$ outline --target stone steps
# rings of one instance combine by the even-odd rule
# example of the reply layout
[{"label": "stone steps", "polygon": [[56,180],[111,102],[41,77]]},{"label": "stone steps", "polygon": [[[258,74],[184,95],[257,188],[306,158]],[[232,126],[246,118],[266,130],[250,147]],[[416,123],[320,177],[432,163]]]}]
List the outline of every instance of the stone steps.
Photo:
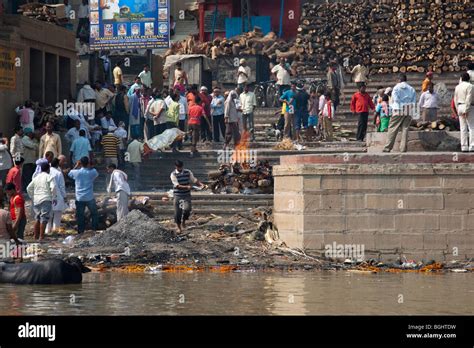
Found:
[{"label": "stone steps", "polygon": [[[221,216],[230,216],[241,213],[245,213],[252,209],[262,207],[271,208],[273,205],[273,194],[257,194],[253,195],[233,194],[213,194],[205,192],[193,192],[192,195],[193,214],[204,215],[213,214]],[[146,196],[150,198],[149,202],[154,208],[156,218],[172,218],[174,211],[173,200],[163,201],[162,197],[166,195],[164,190],[159,192],[140,192],[134,193],[134,196]],[[96,194],[96,198],[104,198],[105,194]],[[73,199],[72,194],[69,199]]]}]

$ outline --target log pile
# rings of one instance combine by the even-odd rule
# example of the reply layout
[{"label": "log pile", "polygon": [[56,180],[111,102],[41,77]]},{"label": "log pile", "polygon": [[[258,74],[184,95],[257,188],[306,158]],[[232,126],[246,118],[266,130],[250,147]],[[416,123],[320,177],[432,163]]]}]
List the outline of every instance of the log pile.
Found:
[{"label": "log pile", "polygon": [[370,65],[371,73],[424,72],[432,70],[437,73],[458,71],[472,59],[474,28],[472,24],[474,9],[473,0],[380,0],[375,3],[363,0],[357,0],[350,3],[334,3],[316,4],[309,2],[304,5],[295,45],[296,51],[295,64],[298,74],[303,75],[326,70],[327,63],[337,57],[346,66],[356,64],[354,58],[361,59],[366,65]]},{"label": "log pile", "polygon": [[209,187],[213,193],[237,193],[252,194],[273,193],[273,184],[272,167],[268,161],[261,161],[254,167],[250,167],[245,164],[236,163],[232,164],[222,164],[217,171],[209,173]]},{"label": "log pile", "polygon": [[279,57],[288,58],[292,63],[292,70],[300,76],[315,74],[326,70],[329,62],[336,59],[343,65],[347,67],[356,65],[358,60],[370,67],[370,73],[424,72],[433,71],[437,73],[461,71],[463,66],[473,59],[474,27],[472,21],[474,14],[474,0],[380,0],[376,2],[367,0],[357,0],[347,3],[336,2],[319,4],[308,2],[303,5],[296,41],[290,42],[278,38],[275,33],[271,32],[264,36],[259,29],[228,39],[217,39],[212,42],[196,43],[192,37],[173,44],[166,54],[204,54],[210,56],[214,50],[214,56],[227,55],[264,54],[272,60]]},{"label": "log pile", "polygon": [[303,8],[300,24],[295,44],[297,55],[296,71],[301,75],[310,74],[315,70],[326,70],[327,63],[336,58],[344,61],[345,58],[360,57],[365,64],[369,64],[370,56],[370,49],[369,28],[367,24],[372,4],[366,0],[360,0],[353,3],[330,3],[322,4],[306,3]]},{"label": "log pile", "polygon": [[[461,71],[460,63],[469,61],[473,57],[468,55],[472,50],[472,42],[469,42],[468,37],[472,37],[472,24],[467,20],[473,16],[471,1],[458,0],[442,1],[423,0],[406,2],[401,0],[391,1],[383,0],[387,2],[375,6],[374,11],[383,12],[387,14],[391,14],[390,25],[395,34],[392,38],[389,32],[385,32],[385,42],[389,52],[396,52],[396,63],[387,59],[387,54],[379,51],[376,44],[372,43],[372,72],[382,73],[391,72],[415,72],[422,73],[428,71],[434,71],[435,73]],[[397,51],[392,50],[390,42],[397,42]],[[380,21],[375,27],[377,28],[384,25]],[[383,49],[383,37],[381,45]]]},{"label": "log pile", "polygon": [[421,131],[459,131],[460,129],[459,120],[457,119],[445,117],[441,117],[441,118],[437,120],[432,122],[416,120],[412,120],[411,126],[412,130]]},{"label": "log pile", "polygon": [[224,55],[229,56],[264,54],[272,59],[282,57],[293,59],[296,53],[295,49],[292,44],[280,38],[273,32],[263,35],[260,29],[257,26],[254,30],[231,38],[223,38],[216,39],[212,42],[197,43],[192,36],[182,41],[173,43],[170,49],[165,53],[165,57],[178,54],[203,54],[208,56],[212,56],[211,49],[216,46],[216,56]]},{"label": "log pile", "polygon": [[37,2],[29,3],[19,6],[18,12],[25,16],[39,20],[43,21],[50,22],[60,25],[62,25],[68,22],[68,18],[63,16],[64,12],[64,7],[56,6],[49,6],[45,4]]}]

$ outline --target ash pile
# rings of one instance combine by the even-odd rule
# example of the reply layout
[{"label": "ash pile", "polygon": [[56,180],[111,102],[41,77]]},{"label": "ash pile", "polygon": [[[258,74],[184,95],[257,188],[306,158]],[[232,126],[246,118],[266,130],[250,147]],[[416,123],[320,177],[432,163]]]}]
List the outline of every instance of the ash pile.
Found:
[{"label": "ash pile", "polygon": [[103,232],[95,235],[87,240],[82,241],[78,246],[83,247],[110,247],[120,249],[130,246],[143,247],[150,243],[171,243],[179,241],[178,238],[173,231],[163,229],[155,220],[138,210],[132,210],[127,216]]}]

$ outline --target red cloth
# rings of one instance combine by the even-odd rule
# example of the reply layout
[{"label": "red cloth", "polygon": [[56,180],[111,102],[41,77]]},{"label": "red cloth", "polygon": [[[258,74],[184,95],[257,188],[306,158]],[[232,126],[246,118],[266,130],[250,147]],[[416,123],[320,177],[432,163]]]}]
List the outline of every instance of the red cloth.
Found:
[{"label": "red cloth", "polygon": [[17,192],[21,192],[22,188],[21,171],[18,167],[14,166],[9,171],[7,175],[6,182],[7,183],[13,183],[15,186]]},{"label": "red cloth", "polygon": [[22,219],[20,218],[26,217],[25,208],[25,201],[21,194],[15,194],[10,200],[10,212],[12,221],[14,221],[17,219],[15,209],[15,205],[16,207],[17,208],[22,208],[22,215],[18,218]]},{"label": "red cloth", "polygon": [[210,96],[203,93],[199,93],[199,97],[200,97],[202,102],[201,104],[204,110],[206,116],[209,117],[211,116],[211,105],[212,99]]},{"label": "red cloth", "polygon": [[188,125],[200,125],[201,123],[201,117],[204,116],[204,112],[203,108],[199,105],[197,104],[193,104],[189,109],[189,118]]},{"label": "red cloth", "polygon": [[371,98],[368,93],[364,93],[356,92],[353,96],[351,102],[350,108],[352,113],[360,113],[369,112],[369,106],[373,111],[375,108],[375,106]]}]

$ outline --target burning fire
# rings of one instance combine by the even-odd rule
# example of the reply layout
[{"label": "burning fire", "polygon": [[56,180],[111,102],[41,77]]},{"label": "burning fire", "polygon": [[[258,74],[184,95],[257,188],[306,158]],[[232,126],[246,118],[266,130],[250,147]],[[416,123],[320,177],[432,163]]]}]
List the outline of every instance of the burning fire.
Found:
[{"label": "burning fire", "polygon": [[241,137],[240,143],[236,145],[231,158],[231,164],[240,163],[243,169],[249,169],[253,164],[254,166],[253,159],[253,155],[250,150],[250,131],[244,131]]}]

